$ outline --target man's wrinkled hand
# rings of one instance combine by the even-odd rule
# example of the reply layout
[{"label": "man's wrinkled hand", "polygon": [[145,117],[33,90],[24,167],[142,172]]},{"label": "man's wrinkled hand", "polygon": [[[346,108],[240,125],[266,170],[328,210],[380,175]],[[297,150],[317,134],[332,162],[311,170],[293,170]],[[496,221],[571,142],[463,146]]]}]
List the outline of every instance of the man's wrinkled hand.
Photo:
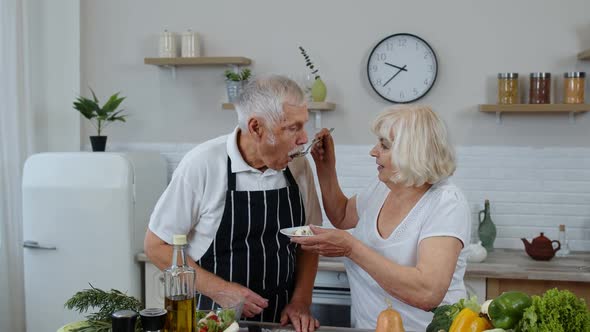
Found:
[{"label": "man's wrinkled hand", "polygon": [[242,312],[242,316],[249,318],[253,317],[261,313],[264,309],[268,307],[268,300],[262,297],[258,294],[251,290],[239,284],[235,283],[228,283],[228,285],[224,292],[240,294],[244,299],[244,304]]}]

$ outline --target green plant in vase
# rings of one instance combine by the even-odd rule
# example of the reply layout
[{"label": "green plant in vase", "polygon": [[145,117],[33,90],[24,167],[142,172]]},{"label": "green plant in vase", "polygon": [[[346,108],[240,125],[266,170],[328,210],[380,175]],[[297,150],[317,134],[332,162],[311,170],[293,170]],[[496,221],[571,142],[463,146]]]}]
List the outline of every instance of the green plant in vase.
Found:
[{"label": "green plant in vase", "polygon": [[311,97],[314,102],[321,102],[325,101],[327,93],[327,87],[321,79],[319,73],[319,69],[314,65],[309,56],[303,47],[299,46],[299,49],[304,58],[306,62],[306,66],[311,70],[311,74],[315,76],[314,82],[311,88]]},{"label": "green plant in vase", "polygon": [[81,113],[84,117],[90,121],[93,126],[97,129],[97,136],[90,136],[91,143],[93,151],[105,151],[107,136],[102,136],[102,131],[110,124],[116,121],[126,122],[127,115],[123,114],[124,109],[117,110],[126,97],[119,97],[119,92],[112,95],[102,107],[99,105],[99,101],[91,87],[92,99],[80,96],[73,102],[73,108]]},{"label": "green plant in vase", "polygon": [[251,69],[246,68],[239,72],[235,72],[231,70],[227,70],[223,73],[226,79],[226,83],[228,98],[229,102],[234,102],[237,98],[241,92],[243,85],[251,76]]}]

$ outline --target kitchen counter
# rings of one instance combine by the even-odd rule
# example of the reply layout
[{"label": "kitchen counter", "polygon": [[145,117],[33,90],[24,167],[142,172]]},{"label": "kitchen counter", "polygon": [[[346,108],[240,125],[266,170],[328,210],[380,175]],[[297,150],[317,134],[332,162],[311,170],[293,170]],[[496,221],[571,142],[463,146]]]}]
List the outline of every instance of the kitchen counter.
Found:
[{"label": "kitchen counter", "polygon": [[[501,249],[497,249],[487,254],[487,258],[482,262],[478,263],[468,263],[465,276],[468,277],[476,277],[506,279],[519,279],[564,281],[590,282],[590,253],[584,252],[575,252],[567,257],[555,257],[549,261],[536,261],[529,257],[523,250]],[[318,269],[325,271],[334,271],[341,272],[345,270],[342,258],[327,258],[321,257]]]},{"label": "kitchen counter", "polygon": [[[561,281],[590,282],[590,253],[586,252],[574,252],[567,257],[555,257],[549,261],[536,261],[529,257],[523,250],[501,249],[496,249],[495,251],[488,253],[487,259],[480,263],[468,263],[466,271],[466,277],[476,277],[506,279],[517,279]],[[318,269],[321,271],[329,271],[344,272],[344,258],[333,258],[321,257]],[[149,261],[144,253],[139,253],[136,258],[139,261]]]},{"label": "kitchen counter", "polygon": [[[239,321],[240,328],[239,332],[290,332],[295,331],[292,326],[281,326],[280,324],[272,323],[257,322],[243,321]],[[334,332],[338,331],[347,332],[364,332],[375,331],[373,330],[361,329],[353,328],[349,328],[326,326],[319,326],[321,327],[315,331],[322,332]]]}]

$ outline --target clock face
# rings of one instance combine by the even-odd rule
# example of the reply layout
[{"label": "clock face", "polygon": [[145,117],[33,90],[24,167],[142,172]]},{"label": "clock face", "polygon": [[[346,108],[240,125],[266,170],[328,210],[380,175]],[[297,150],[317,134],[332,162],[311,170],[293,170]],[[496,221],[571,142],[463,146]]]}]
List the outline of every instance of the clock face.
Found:
[{"label": "clock face", "polygon": [[388,101],[396,103],[409,103],[417,100],[424,96],[432,88],[437,76],[438,66],[435,53],[428,43],[415,35],[404,33],[390,35],[378,43],[371,52],[367,65],[367,72],[370,83],[375,92]]}]

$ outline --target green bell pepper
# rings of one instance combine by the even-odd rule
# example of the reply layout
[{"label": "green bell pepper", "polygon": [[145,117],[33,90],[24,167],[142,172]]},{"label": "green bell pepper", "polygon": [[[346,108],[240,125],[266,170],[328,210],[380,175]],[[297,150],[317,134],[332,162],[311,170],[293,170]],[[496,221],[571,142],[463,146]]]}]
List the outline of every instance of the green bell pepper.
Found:
[{"label": "green bell pepper", "polygon": [[497,328],[508,329],[515,327],[522,318],[525,309],[532,305],[532,299],[528,294],[517,291],[510,291],[503,293],[491,302],[488,309],[488,314],[492,322],[493,326]]}]

